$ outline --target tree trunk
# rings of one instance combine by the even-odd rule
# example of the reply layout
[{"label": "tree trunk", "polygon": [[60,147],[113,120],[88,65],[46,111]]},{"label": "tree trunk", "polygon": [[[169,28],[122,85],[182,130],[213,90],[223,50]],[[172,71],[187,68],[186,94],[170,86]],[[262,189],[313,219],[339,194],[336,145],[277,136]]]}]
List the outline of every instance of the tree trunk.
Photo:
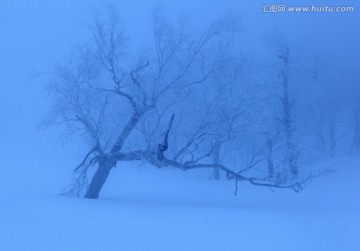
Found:
[{"label": "tree trunk", "polygon": [[[220,164],[220,153],[221,145],[222,143],[218,141],[215,145],[214,152],[214,164]],[[214,179],[216,180],[220,180],[220,170],[219,166],[216,166],[214,169]]]},{"label": "tree trunk", "polygon": [[143,114],[143,113],[134,112],[132,116],[126,125],[121,132],[110,152],[110,155],[107,157],[102,157],[105,159],[100,160],[98,167],[92,179],[88,189],[84,197],[86,198],[97,199],[103,186],[107,179],[111,169],[115,166],[116,162],[111,160],[111,154],[121,151],[122,148],[126,139],[132,131],[136,125]]},{"label": "tree trunk", "polygon": [[125,127],[123,129],[120,135],[117,139],[114,145],[111,150],[111,153],[113,153],[117,152],[121,150],[126,139],[132,131],[136,125],[143,114],[143,112],[139,113],[140,112],[134,112],[132,116]]},{"label": "tree trunk", "polygon": [[268,169],[268,173],[269,177],[273,177],[274,172],[273,161],[273,141],[268,135],[267,140],[267,155]]},{"label": "tree trunk", "polygon": [[351,150],[351,154],[355,151],[359,151],[360,145],[360,109],[355,109],[354,112],[354,135],[353,142]]},{"label": "tree trunk", "polygon": [[283,69],[281,73],[282,79],[283,97],[282,95],[283,117],[283,123],[285,135],[286,145],[286,155],[287,163],[290,169],[291,175],[297,176],[298,172],[296,161],[295,147],[292,141],[293,128],[291,114],[291,106],[289,98],[289,93],[288,88],[289,82],[288,77],[289,79],[289,50],[287,47],[284,54],[281,58],[283,62]]},{"label": "tree trunk", "polygon": [[107,179],[110,172],[110,171],[114,165],[114,163],[106,159],[107,160],[100,161],[97,169],[93,177],[89,187],[84,197],[87,198],[93,199],[97,199],[103,186]]},{"label": "tree trunk", "polygon": [[337,134],[336,121],[336,117],[335,113],[332,113],[330,119],[329,125],[330,143],[330,156],[333,157],[335,156],[336,147],[337,143],[336,134]]}]

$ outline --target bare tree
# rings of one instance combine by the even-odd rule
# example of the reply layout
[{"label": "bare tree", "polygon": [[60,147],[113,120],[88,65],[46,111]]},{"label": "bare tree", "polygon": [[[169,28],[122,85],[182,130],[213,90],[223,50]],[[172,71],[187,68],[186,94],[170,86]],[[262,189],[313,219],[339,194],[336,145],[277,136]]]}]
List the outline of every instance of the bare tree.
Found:
[{"label": "bare tree", "polygon": [[349,95],[349,99],[351,104],[353,123],[352,121],[353,127],[353,136],[351,149],[351,153],[353,153],[360,150],[360,88],[356,84],[354,87],[353,85]]},{"label": "bare tree", "polygon": [[[231,108],[218,105],[214,102],[210,104],[198,105],[201,91],[208,85],[219,83],[219,73],[226,74],[225,86],[235,79],[238,71],[237,67],[232,67],[226,71],[230,61],[226,57],[233,52],[225,50],[224,42],[231,41],[233,30],[220,21],[215,22],[203,33],[192,35],[183,25],[177,29],[156,18],[154,25],[154,50],[136,57],[131,56],[126,45],[126,40],[121,22],[116,14],[111,14],[104,20],[97,18],[94,25],[90,27],[92,35],[92,43],[78,51],[69,64],[58,68],[57,75],[51,84],[52,92],[57,98],[54,106],[55,122],[66,125],[69,133],[77,132],[86,139],[89,149],[83,160],[75,169],[75,179],[67,194],[83,195],[87,198],[97,198],[112,169],[124,161],[144,161],[159,168],[169,166],[186,170],[206,168],[224,172],[227,178],[239,181],[247,181],[254,185],[264,186],[272,188],[290,188],[296,191],[302,190],[312,176],[290,183],[279,183],[272,179],[248,177],[244,174],[255,164],[245,167],[240,167],[238,171],[231,169],[220,163],[220,147],[222,143],[230,140],[237,134],[239,117],[244,118],[243,113],[246,109],[241,102]],[[289,151],[293,151],[290,143],[292,126],[288,101],[284,101],[286,122],[284,126],[288,131]],[[284,93],[287,85],[287,53],[281,56],[284,63]],[[295,166],[294,156],[289,152],[290,163]],[[228,97],[229,93],[222,93],[221,98]],[[212,160],[208,160],[212,153],[216,156]],[[89,183],[87,177],[92,173],[93,175]],[[92,165],[97,167],[91,172]]]}]

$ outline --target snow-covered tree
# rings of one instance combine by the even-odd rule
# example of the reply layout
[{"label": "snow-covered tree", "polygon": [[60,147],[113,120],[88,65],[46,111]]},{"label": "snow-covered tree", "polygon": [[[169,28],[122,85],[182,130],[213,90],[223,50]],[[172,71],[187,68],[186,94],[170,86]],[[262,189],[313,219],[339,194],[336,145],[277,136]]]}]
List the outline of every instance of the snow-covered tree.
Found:
[{"label": "snow-covered tree", "polygon": [[[174,26],[159,18],[154,19],[154,46],[146,51],[138,54],[128,47],[122,23],[116,14],[110,14],[105,19],[97,18],[91,28],[92,42],[80,48],[67,64],[58,67],[56,76],[51,83],[51,90],[56,99],[53,109],[54,122],[65,125],[68,132],[77,133],[86,140],[90,150],[85,154],[83,161],[75,169],[74,181],[67,194],[83,195],[87,198],[98,198],[111,170],[125,161],[143,161],[159,168],[170,166],[184,170],[203,168],[215,170],[215,177],[219,177],[219,171],[224,172],[227,178],[267,187],[291,188],[298,192],[309,179],[281,183],[267,177],[253,177],[246,173],[254,164],[253,158],[250,165],[228,168],[221,158],[221,148],[225,143],[233,147],[233,142],[240,142],[247,137],[247,142],[251,142],[251,134],[241,132],[251,125],[255,125],[256,104],[260,102],[253,96],[254,90],[251,84],[239,84],[242,63],[233,49],[235,35],[237,31],[235,24],[227,19],[214,21],[204,32],[193,32],[184,25]],[[289,143],[289,161],[296,174],[291,138],[292,128],[287,100],[284,104],[284,123]],[[287,84],[286,65],[288,52],[281,56],[284,62],[283,83],[285,89]],[[88,175],[93,175],[89,183]],[[95,171],[90,167],[96,165]]]}]

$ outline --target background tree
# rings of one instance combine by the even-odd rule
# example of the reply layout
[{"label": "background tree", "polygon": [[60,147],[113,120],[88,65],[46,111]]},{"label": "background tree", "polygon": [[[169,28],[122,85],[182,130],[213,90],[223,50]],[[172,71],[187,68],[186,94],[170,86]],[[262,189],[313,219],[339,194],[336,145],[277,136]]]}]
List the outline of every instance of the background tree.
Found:
[{"label": "background tree", "polygon": [[351,86],[350,91],[348,91],[348,99],[349,99],[352,112],[352,123],[352,137],[351,150],[351,154],[352,154],[359,151],[360,149],[360,89],[359,85],[355,84],[353,84],[349,86]]}]

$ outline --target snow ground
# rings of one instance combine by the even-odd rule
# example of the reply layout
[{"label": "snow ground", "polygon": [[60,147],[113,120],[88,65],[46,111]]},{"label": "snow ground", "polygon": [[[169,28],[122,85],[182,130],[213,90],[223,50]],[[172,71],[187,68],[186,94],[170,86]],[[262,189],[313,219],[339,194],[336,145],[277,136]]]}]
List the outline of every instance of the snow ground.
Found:
[{"label": "snow ground", "polygon": [[[259,250],[297,250],[356,251],[360,250],[360,172],[359,168],[360,158],[349,159],[337,159],[337,173],[323,176],[312,182],[304,192],[298,194],[287,190],[275,191],[240,183],[238,197],[234,197],[234,184],[225,180],[217,182],[199,178],[196,174],[174,170],[161,170],[151,167],[139,167],[133,163],[114,170],[99,200],[91,200],[65,197],[47,192],[51,184],[38,179],[39,189],[26,189],[26,182],[14,187],[11,193],[5,190],[1,200],[0,217],[0,250],[69,251],[83,251],[142,250],[146,251],[207,250],[242,250],[246,251]],[[11,180],[4,180],[3,184],[10,184]]]}]

